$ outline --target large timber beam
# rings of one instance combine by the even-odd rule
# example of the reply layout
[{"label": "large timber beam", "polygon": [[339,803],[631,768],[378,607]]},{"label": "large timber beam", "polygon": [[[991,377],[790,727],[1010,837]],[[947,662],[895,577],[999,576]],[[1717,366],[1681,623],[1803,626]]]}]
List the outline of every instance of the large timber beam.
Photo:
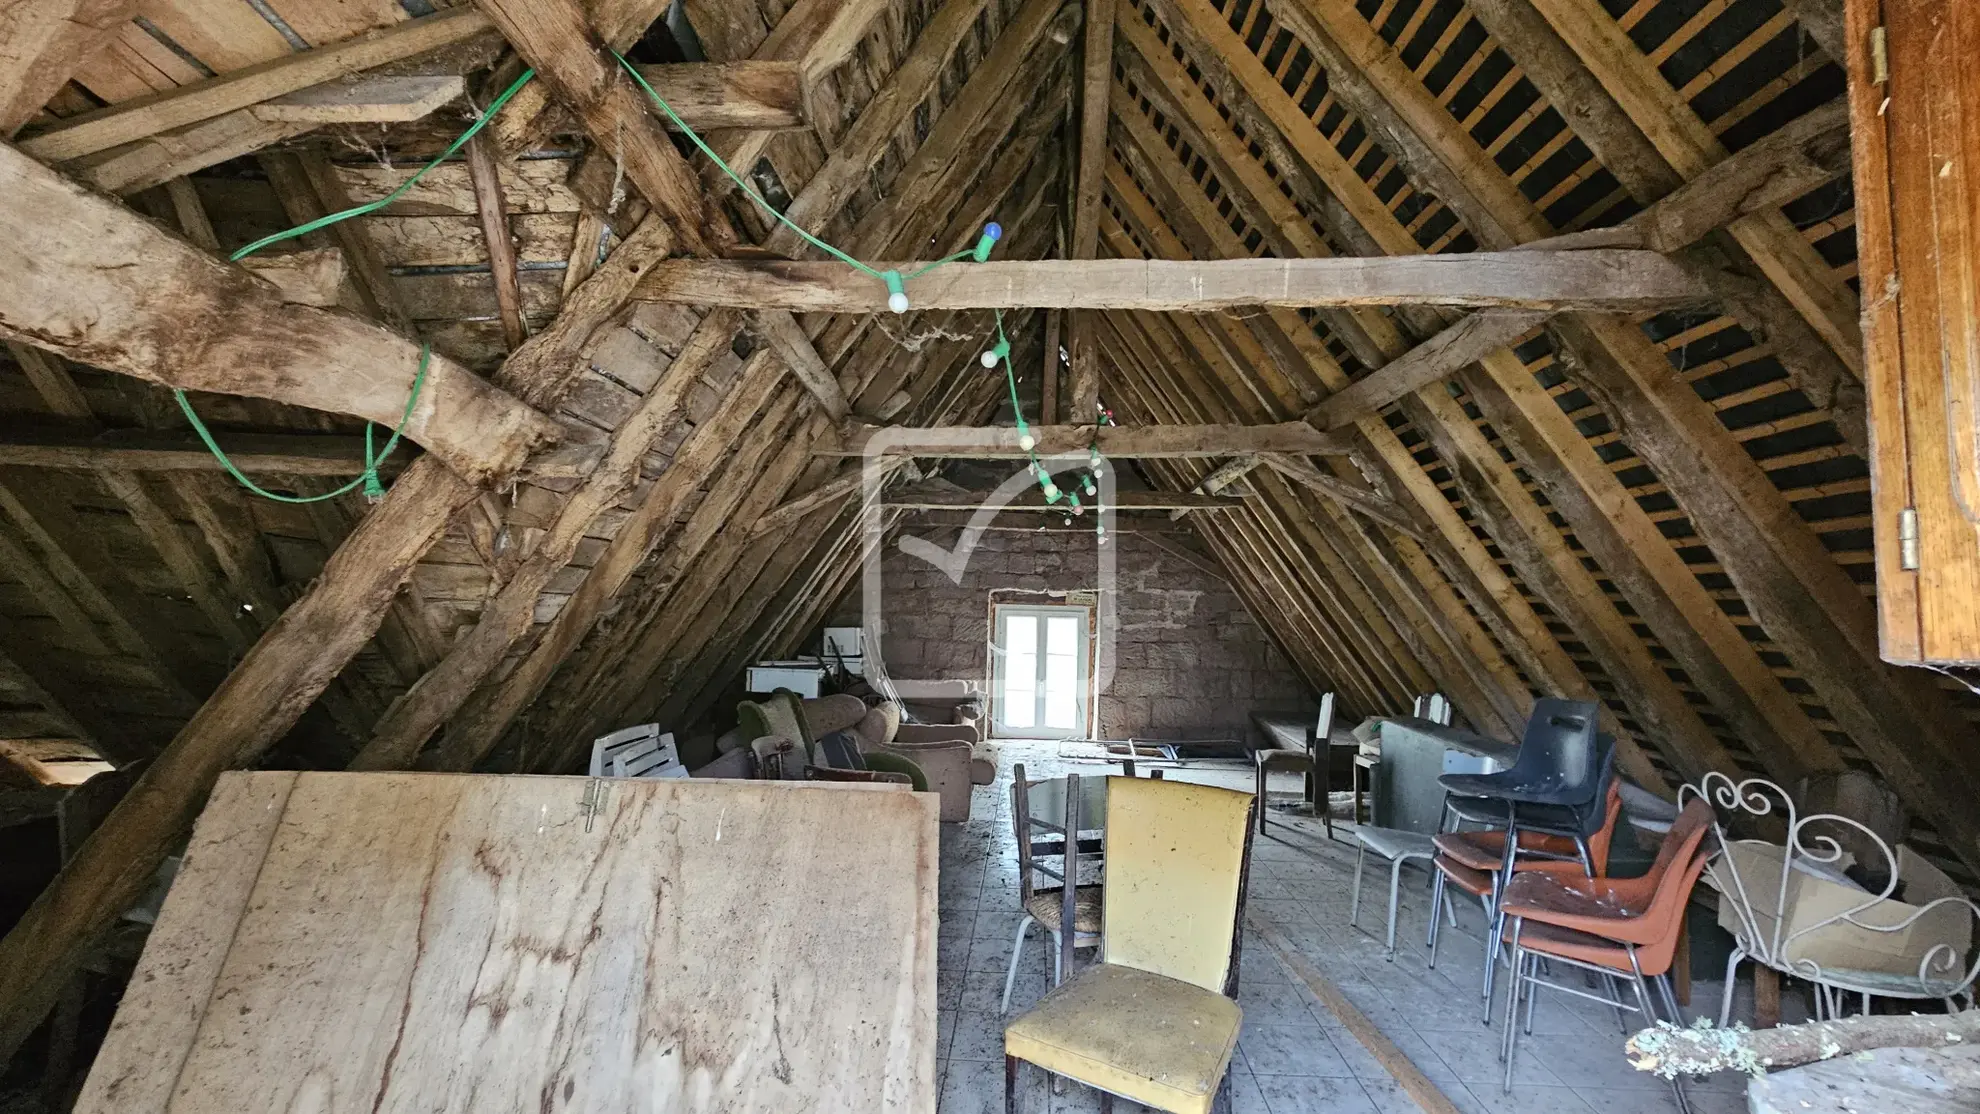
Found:
[{"label": "large timber beam", "polygon": [[20,142],[23,151],[50,164],[75,159],[214,118],[360,72],[447,47],[490,30],[489,19],[470,8],[458,8],[338,43],[281,57],[200,82],[124,102],[67,119]]},{"label": "large timber beam", "polygon": [[818,446],[817,454],[839,456],[904,456],[991,459],[1043,457],[1066,453],[1082,454],[1095,445],[1104,456],[1126,458],[1217,457],[1255,453],[1282,453],[1298,455],[1340,455],[1348,451],[1345,443],[1300,421],[1265,425],[1157,425],[1132,427],[1112,426],[1029,426],[1033,447],[1022,446],[1016,426],[864,427],[850,428],[838,444]]},{"label": "large timber beam", "polygon": [[[998,491],[961,489],[943,485],[919,484],[892,490],[885,495],[884,506],[891,508],[909,510],[935,510],[996,507],[1002,510],[1019,511],[1074,513],[1066,502],[1048,503],[1039,491],[1032,489],[1008,499]],[[1129,490],[1118,492],[1104,507],[1110,511],[1194,511],[1229,509],[1242,506],[1244,499],[1203,493]],[[1087,510],[1099,505],[1089,500]]]},{"label": "large timber beam", "polygon": [[[1595,0],[1529,0],[1583,60],[1586,66],[1677,173],[1689,181],[1728,156],[1718,136],[1659,71],[1657,63],[1640,51],[1620,23]],[[1856,297],[1783,213],[1776,209],[1757,212],[1734,221],[1727,230],[1856,377],[1862,378],[1864,363]]]},{"label": "large timber beam", "polygon": [[[9,146],[0,147],[0,294],[0,333],[87,364],[190,390],[261,397],[395,426],[402,420],[421,359],[420,346],[382,327],[343,313],[286,303],[274,285],[195,248],[106,198],[91,193]],[[466,478],[477,483],[511,472],[535,444],[558,434],[557,424],[451,360],[434,354],[404,432]]]},{"label": "large timber beam", "polygon": [[[189,434],[148,430],[116,430],[90,434],[45,427],[37,428],[0,427],[0,465],[97,473],[104,470],[220,472],[222,465],[205,446]],[[241,471],[254,475],[355,476],[364,469],[364,446],[361,436],[306,434],[226,433],[222,435],[229,458]],[[380,470],[390,476],[407,465],[413,453],[404,447],[385,460]]]},{"label": "large timber beam", "polygon": [[1479,313],[1464,318],[1326,400],[1308,412],[1308,419],[1330,431],[1344,428],[1394,402],[1443,379],[1538,328],[1546,319],[1546,314],[1513,311]]},{"label": "large timber beam", "polygon": [[[1629,444],[1670,490],[1760,626],[1814,688],[1814,695],[1925,820],[1939,829],[1954,854],[1980,870],[1980,822],[1967,804],[1976,793],[1969,771],[1976,769],[1973,735],[1929,679],[1878,660],[1873,610],[1856,585],[1716,414],[1640,330],[1621,322],[1563,317],[1551,325],[1569,375],[1629,430]],[[1355,89],[1350,108],[1374,119],[1378,132],[1407,137],[1396,157],[1407,172],[1434,175],[1444,187],[1439,194],[1482,240],[1496,246],[1544,238],[1548,231],[1543,217],[1358,14],[1292,6],[1308,15],[1294,33],[1316,45],[1335,90]],[[1628,524],[1633,503],[1589,485],[1594,502]],[[1605,38],[1615,23],[1604,14],[1573,33]],[[1649,100],[1662,79],[1652,72],[1629,87]],[[1638,59],[1602,76],[1605,85],[1643,65]],[[1621,60],[1621,50],[1635,51],[1626,38],[1601,56]],[[1629,107],[1620,85],[1610,91]],[[1763,711],[1773,706],[1754,695]]]},{"label": "large timber beam", "polygon": [[45,2],[13,3],[0,12],[0,139],[8,138],[35,117],[69,80],[75,70],[97,50],[106,45],[120,27],[138,13],[138,0],[49,0]]},{"label": "large timber beam", "polygon": [[[1711,293],[1670,261],[1657,253],[1598,249],[1588,251],[1479,253],[1387,258],[1232,259],[1207,261],[1095,260],[996,261],[943,267],[907,284],[913,309],[1006,309],[1026,307],[1197,312],[1250,306],[1313,307],[1432,305],[1526,309],[1627,311],[1670,308],[1707,301]],[[835,262],[675,260],[655,266],[642,283],[638,297],[649,301],[807,312],[874,313],[887,308],[888,290],[880,281]],[[909,275],[918,263],[876,264]]]}]

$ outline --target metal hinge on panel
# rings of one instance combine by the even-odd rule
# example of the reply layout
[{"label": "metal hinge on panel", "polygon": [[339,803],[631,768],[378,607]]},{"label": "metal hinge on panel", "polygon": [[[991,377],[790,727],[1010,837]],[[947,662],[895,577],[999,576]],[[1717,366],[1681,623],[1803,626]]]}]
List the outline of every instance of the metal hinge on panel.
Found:
[{"label": "metal hinge on panel", "polygon": [[1872,83],[1878,86],[1886,84],[1889,79],[1889,66],[1886,29],[1881,26],[1873,28],[1870,32],[1869,44],[1871,53]]},{"label": "metal hinge on panel", "polygon": [[1918,517],[1915,508],[1907,507],[1900,511],[1899,520],[1899,556],[1900,568],[1907,571],[1917,571],[1920,566],[1920,553]]}]

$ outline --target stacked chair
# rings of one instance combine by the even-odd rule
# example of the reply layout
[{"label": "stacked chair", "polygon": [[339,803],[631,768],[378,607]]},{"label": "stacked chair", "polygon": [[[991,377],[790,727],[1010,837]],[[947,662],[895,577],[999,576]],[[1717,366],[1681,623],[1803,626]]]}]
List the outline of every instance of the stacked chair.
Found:
[{"label": "stacked chair", "polygon": [[[1680,812],[1648,873],[1638,879],[1576,878],[1562,872],[1522,871],[1502,890],[1498,908],[1512,956],[1501,1057],[1505,1060],[1504,1090],[1510,1093],[1520,1028],[1530,1033],[1535,991],[1546,988],[1612,1005],[1622,1021],[1626,1010],[1640,1010],[1647,1023],[1658,1018],[1650,987],[1654,985],[1673,1023],[1684,1023],[1668,976],[1681,936],[1683,915],[1692,890],[1718,843],[1712,837],[1713,815],[1706,802],[1693,797]],[[1606,978],[1612,988],[1624,982],[1632,986],[1636,1003],[1547,979],[1542,962],[1576,968]],[[1690,1110],[1680,1077],[1671,1080],[1680,1111]],[[1527,1007],[1524,1026],[1516,1024],[1522,1000]]]},{"label": "stacked chair", "polygon": [[[1613,740],[1597,732],[1596,704],[1548,698],[1537,701],[1523,733],[1520,748],[1510,769],[1488,774],[1446,774],[1440,779],[1447,791],[1445,824],[1468,821],[1486,825],[1489,831],[1441,832],[1435,839],[1432,911],[1443,909],[1449,884],[1477,896],[1486,907],[1490,925],[1483,981],[1484,1019],[1489,1024],[1503,915],[1498,898],[1517,870],[1541,867],[1551,872],[1567,869],[1592,878],[1606,872],[1608,838],[1621,808],[1613,784]],[[1433,915],[1430,928],[1431,963],[1435,961],[1439,919]]]}]

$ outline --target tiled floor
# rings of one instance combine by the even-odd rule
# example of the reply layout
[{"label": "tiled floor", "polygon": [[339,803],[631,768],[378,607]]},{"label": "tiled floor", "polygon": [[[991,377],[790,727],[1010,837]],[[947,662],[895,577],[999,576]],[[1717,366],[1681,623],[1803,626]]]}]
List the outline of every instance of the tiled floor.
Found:
[{"label": "tiled floor", "polygon": [[[1613,1010],[1558,994],[1542,995],[1531,1036],[1523,1038],[1513,1093],[1501,1091],[1500,1029],[1481,1025],[1482,915],[1475,905],[1459,911],[1460,929],[1443,937],[1438,968],[1425,966],[1428,890],[1422,872],[1405,870],[1396,960],[1383,959],[1384,864],[1371,859],[1358,930],[1348,920],[1354,861],[1353,844],[1328,840],[1319,824],[1302,820],[1280,823],[1276,810],[1269,834],[1254,841],[1249,908],[1273,923],[1465,1111],[1493,1114],[1663,1114],[1677,1110],[1667,1084],[1629,1069],[1622,1056],[1622,1037]],[[978,788],[969,823],[943,827],[940,894],[939,1011],[942,1114],[990,1114],[1004,1109],[1000,1000],[1017,922],[1015,858],[1008,803],[1010,768],[1023,761],[1030,777],[1111,772],[1104,763],[1061,760],[1058,743],[1005,743],[998,784]],[[1235,1114],[1416,1114],[1417,1106],[1255,934],[1244,936],[1239,1000],[1245,1015],[1239,1051],[1232,1065]],[[1074,1083],[1055,1096],[1039,1072],[1025,1068],[1021,1109],[1027,1114],[1094,1111],[1097,1096]],[[1035,1001],[1048,987],[1048,937],[1033,929],[1012,1000],[1013,1015]],[[1697,1114],[1745,1111],[1743,1078],[1725,1074],[1689,1088]],[[1223,763],[1165,772],[1165,776],[1250,790],[1250,766]],[[1717,1003],[1717,985],[1699,983],[1696,1004]],[[1141,1108],[1121,1101],[1114,1108],[1126,1114]]]}]

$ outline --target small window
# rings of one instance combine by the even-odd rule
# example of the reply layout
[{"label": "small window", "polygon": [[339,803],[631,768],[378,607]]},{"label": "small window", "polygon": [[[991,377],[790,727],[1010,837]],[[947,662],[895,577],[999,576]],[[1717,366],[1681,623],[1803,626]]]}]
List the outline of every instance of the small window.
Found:
[{"label": "small window", "polygon": [[1005,737],[1056,738],[1084,736],[1087,699],[1088,657],[1088,609],[1074,606],[997,606],[995,640],[992,649],[994,698],[992,732]]}]

